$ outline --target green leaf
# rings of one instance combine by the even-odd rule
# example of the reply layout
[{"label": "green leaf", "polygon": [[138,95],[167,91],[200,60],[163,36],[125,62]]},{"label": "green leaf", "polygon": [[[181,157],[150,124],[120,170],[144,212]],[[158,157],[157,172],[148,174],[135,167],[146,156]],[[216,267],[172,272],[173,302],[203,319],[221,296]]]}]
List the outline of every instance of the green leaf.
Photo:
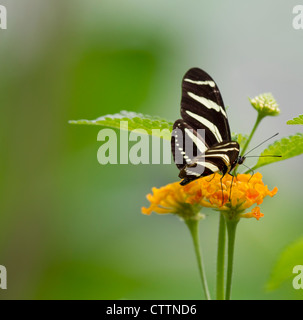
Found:
[{"label": "green leaf", "polygon": [[299,116],[294,118],[291,120],[287,121],[287,124],[292,125],[299,125],[297,124],[303,125],[303,115],[299,115]]},{"label": "green leaf", "polygon": [[85,125],[96,125],[100,126],[126,130],[130,131],[137,130],[142,133],[142,129],[146,131],[144,133],[162,138],[167,140],[171,140],[171,135],[173,123],[155,116],[145,115],[138,113],[126,111],[121,111],[120,113],[102,116],[94,120],[73,120],[69,121],[70,124]]},{"label": "green leaf", "polygon": [[273,269],[269,280],[267,283],[266,288],[269,290],[273,290],[277,289],[280,285],[286,281],[294,278],[296,274],[293,274],[293,268],[297,265],[303,265],[303,238],[300,238],[285,248],[285,249],[281,254],[276,263]]},{"label": "green leaf", "polygon": [[[163,136],[160,136],[164,139],[169,140],[171,139],[171,134],[172,130],[173,122],[171,122],[156,116],[144,115],[140,113],[133,112],[127,111],[122,111],[119,113],[102,116],[94,120],[87,120],[83,119],[79,120],[70,120],[69,123],[79,125],[95,125],[114,128],[117,129],[125,129],[130,131],[138,129],[142,129],[146,130],[149,135],[159,136],[157,132],[152,132],[152,129],[166,129]],[[248,138],[248,135],[244,135],[237,133],[232,132],[232,140],[237,141],[240,145],[242,148]],[[121,121],[127,121],[128,123],[127,127],[122,123],[120,128]]]},{"label": "green leaf", "polygon": [[248,138],[248,135],[246,134],[241,134],[232,132],[231,137],[232,141],[236,141],[238,142],[240,146],[240,151],[243,148]]},{"label": "green leaf", "polygon": [[[256,165],[252,169],[254,170],[261,167],[266,165],[272,163],[285,160],[299,155],[303,153],[303,133],[296,133],[295,135],[283,138],[275,142],[262,152],[260,157]],[[279,155],[282,157],[271,157],[268,155]],[[267,156],[269,157],[262,157]]]}]

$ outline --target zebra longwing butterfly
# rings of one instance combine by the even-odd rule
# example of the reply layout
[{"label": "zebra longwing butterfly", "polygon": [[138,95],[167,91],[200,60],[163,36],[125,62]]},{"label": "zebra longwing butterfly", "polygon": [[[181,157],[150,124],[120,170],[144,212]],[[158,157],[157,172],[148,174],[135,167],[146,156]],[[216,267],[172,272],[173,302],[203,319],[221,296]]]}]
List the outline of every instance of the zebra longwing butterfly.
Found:
[{"label": "zebra longwing butterfly", "polygon": [[[240,148],[238,142],[231,140],[231,135],[225,107],[218,87],[212,78],[204,71],[198,68],[191,68],[185,75],[182,82],[181,118],[174,122],[171,143],[172,151],[175,162],[180,171],[179,177],[183,179],[180,184],[185,185],[194,180],[217,172],[221,172],[223,176],[233,170],[237,164],[242,164],[246,157],[239,156]],[[186,147],[190,143],[192,148],[189,153]]]}]

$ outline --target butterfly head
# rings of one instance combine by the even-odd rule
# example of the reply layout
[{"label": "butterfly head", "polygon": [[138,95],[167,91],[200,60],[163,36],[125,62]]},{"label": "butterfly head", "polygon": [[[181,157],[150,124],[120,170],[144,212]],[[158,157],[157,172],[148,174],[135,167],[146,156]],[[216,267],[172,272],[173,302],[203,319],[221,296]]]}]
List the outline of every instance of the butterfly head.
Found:
[{"label": "butterfly head", "polygon": [[247,158],[244,156],[239,156],[237,160],[237,164],[241,165],[241,163],[242,165],[245,160]]}]

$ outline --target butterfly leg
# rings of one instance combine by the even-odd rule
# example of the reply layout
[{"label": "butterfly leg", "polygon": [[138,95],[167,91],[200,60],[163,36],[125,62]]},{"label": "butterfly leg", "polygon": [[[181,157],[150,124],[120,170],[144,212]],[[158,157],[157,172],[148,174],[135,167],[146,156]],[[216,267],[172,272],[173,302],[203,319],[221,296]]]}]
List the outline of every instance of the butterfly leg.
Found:
[{"label": "butterfly leg", "polygon": [[233,181],[235,177],[233,174],[229,173],[230,176],[232,176],[232,179],[230,188],[229,201],[231,201],[231,197],[232,189]]},{"label": "butterfly leg", "polygon": [[252,174],[249,180],[247,181],[249,182],[251,178],[252,178],[254,174],[254,170],[242,163],[242,165],[244,165],[251,173],[252,171]]},{"label": "butterfly leg", "polygon": [[228,169],[226,166],[224,169],[223,167],[222,173],[222,177],[220,179],[221,186],[222,196],[222,207],[224,203],[224,198],[223,185],[222,181],[224,177],[228,171]]},{"label": "butterfly leg", "polygon": [[222,180],[224,176],[224,174],[222,174],[222,177],[220,179],[221,186],[222,196],[222,207],[224,203],[224,198],[223,185]]},{"label": "butterfly leg", "polygon": [[213,173],[213,177],[208,181],[206,182],[211,182],[214,178],[216,173]]}]

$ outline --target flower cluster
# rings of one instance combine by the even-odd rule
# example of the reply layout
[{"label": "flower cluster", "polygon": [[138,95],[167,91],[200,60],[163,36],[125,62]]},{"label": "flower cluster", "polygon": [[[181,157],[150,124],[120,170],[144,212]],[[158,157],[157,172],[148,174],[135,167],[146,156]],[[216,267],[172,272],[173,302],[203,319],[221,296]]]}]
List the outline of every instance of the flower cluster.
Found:
[{"label": "flower cluster", "polygon": [[264,117],[265,116],[275,116],[279,114],[280,112],[279,106],[274,98],[271,93],[264,93],[250,100],[251,105]]},{"label": "flower cluster", "polygon": [[149,215],[153,212],[160,214],[165,214],[170,213],[177,214],[182,217],[186,218],[191,217],[197,215],[201,208],[200,201],[195,202],[190,199],[190,194],[187,193],[187,188],[181,186],[179,182],[174,182],[158,189],[154,187],[152,190],[153,194],[148,194],[147,197],[150,203],[150,207],[148,208],[143,207],[141,210],[143,214]]},{"label": "flower cluster", "polygon": [[[231,175],[226,175],[222,178],[221,174],[216,174],[212,176],[200,178],[183,187],[177,182],[170,184],[158,189],[152,188],[153,194],[148,194],[147,198],[150,202],[150,208],[142,208],[142,213],[147,214],[154,212],[162,214],[167,213],[173,213],[181,215],[184,219],[184,212],[186,216],[197,214],[202,207],[209,207],[220,211],[228,215],[234,215],[229,218],[241,218],[239,217],[249,218],[253,217],[259,220],[263,215],[258,207],[266,196],[273,197],[279,190],[275,187],[271,192],[265,184],[264,186],[260,172],[253,175],[247,174],[238,174],[233,180]],[[255,204],[258,205],[247,213],[243,213]]]}]

